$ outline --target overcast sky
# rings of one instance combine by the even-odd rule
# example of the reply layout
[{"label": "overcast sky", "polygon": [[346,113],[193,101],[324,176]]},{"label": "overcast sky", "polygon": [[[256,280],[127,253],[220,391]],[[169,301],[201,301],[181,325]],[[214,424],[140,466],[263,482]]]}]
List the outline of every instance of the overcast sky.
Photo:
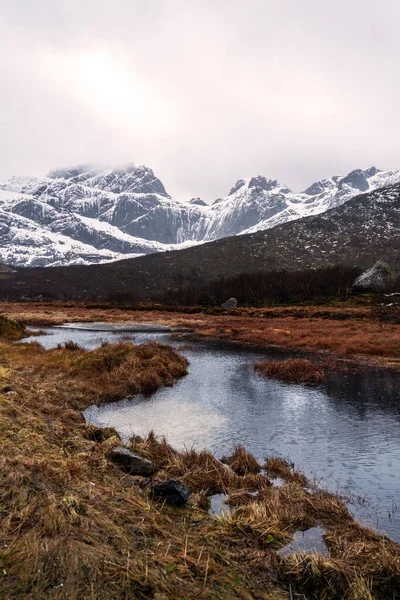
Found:
[{"label": "overcast sky", "polygon": [[238,178],[262,174],[285,182],[297,192],[316,179],[374,165],[387,169],[400,168],[400,75],[400,2],[393,0],[0,0],[0,177],[16,174],[44,174],[51,168],[85,162],[115,164],[132,161],[152,167],[171,194],[183,200],[197,195],[209,201],[226,194]]}]

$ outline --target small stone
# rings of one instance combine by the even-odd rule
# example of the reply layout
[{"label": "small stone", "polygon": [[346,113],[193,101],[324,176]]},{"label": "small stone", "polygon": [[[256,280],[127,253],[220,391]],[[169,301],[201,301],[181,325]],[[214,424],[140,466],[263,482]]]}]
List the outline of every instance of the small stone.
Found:
[{"label": "small stone", "polygon": [[190,494],[187,488],[181,483],[175,480],[167,480],[169,481],[162,482],[155,485],[151,488],[151,495],[157,500],[173,506],[182,506],[186,504]]},{"label": "small stone", "polygon": [[113,461],[123,467],[129,474],[147,477],[153,475],[153,465],[151,461],[138,455],[123,447],[116,447],[111,451],[110,456]]}]

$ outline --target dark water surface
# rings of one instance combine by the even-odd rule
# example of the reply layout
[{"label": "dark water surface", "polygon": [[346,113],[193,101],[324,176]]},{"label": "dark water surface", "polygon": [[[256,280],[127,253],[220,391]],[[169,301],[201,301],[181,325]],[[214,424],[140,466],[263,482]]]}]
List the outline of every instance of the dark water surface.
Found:
[{"label": "dark water surface", "polygon": [[[355,375],[336,374],[330,383],[319,387],[286,384],[261,378],[253,370],[254,362],[269,355],[201,344],[182,350],[190,362],[189,375],[178,381],[174,387],[162,389],[150,397],[140,396],[100,407],[93,406],[85,411],[85,418],[98,425],[115,427],[126,441],[133,433],[144,436],[152,429],[159,435],[164,435],[175,448],[207,448],[220,457],[240,442],[261,461],[272,453],[288,458],[310,478],[333,491],[350,495],[349,507],[361,521],[386,533],[400,543],[400,513],[397,509],[400,499],[400,374],[388,371],[365,371]],[[79,330],[49,329],[50,335],[33,338],[49,348],[70,339],[88,348],[94,348],[104,341],[114,341],[126,336],[137,344],[153,339],[169,344],[169,335],[165,333]]]}]

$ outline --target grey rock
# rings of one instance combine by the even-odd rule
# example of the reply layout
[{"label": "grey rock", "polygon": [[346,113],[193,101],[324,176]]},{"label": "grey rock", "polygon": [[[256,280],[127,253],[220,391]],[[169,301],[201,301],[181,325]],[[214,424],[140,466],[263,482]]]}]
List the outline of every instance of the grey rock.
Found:
[{"label": "grey rock", "polygon": [[190,494],[187,488],[183,484],[176,480],[167,480],[169,481],[162,482],[155,485],[151,488],[151,494],[153,498],[161,502],[164,502],[173,506],[182,506],[186,504]]},{"label": "grey rock", "polygon": [[365,172],[360,169],[356,169],[340,180],[339,185],[339,189],[342,189],[344,183],[351,187],[363,192],[369,189],[368,176]]},{"label": "grey rock", "polygon": [[153,465],[151,461],[140,456],[123,447],[116,447],[111,451],[110,456],[113,461],[114,462],[122,466],[129,474],[147,477],[152,475],[154,470]]},{"label": "grey rock", "polygon": [[394,279],[394,275],[388,264],[380,260],[379,259],[374,265],[374,266],[362,273],[355,281],[353,285],[353,290],[363,290],[380,291],[386,288]]},{"label": "grey rock", "polygon": [[[229,195],[232,195],[238,191],[241,187],[245,186],[246,182],[244,179],[241,179],[236,182],[236,183],[231,189],[229,193]],[[216,199],[216,201],[214,203],[218,201]]]},{"label": "grey rock", "polygon": [[232,297],[225,302],[221,304],[221,307],[224,308],[228,309],[232,308],[236,308],[238,304],[238,300],[237,299]]},{"label": "grey rock", "polygon": [[270,191],[274,189],[278,184],[277,180],[272,180],[268,178],[261,176],[252,177],[249,183],[249,188],[258,188],[265,191]]}]

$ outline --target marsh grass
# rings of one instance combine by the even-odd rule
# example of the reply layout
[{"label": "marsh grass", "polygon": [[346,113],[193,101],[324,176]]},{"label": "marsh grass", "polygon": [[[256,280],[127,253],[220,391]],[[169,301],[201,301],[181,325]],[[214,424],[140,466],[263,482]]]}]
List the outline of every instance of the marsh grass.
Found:
[{"label": "marsh grass", "polygon": [[256,364],[254,368],[258,373],[267,378],[271,378],[290,383],[320,383],[324,382],[326,378],[325,371],[322,365],[311,361],[307,359],[297,358],[275,361],[264,361]]},{"label": "marsh grass", "polygon": [[[172,449],[163,438],[159,442],[153,432],[147,438],[134,447],[159,465],[158,478],[177,478],[188,486],[192,493],[192,505],[208,510],[208,496],[217,493],[229,494],[226,503],[236,509],[218,519],[225,536],[231,540],[241,536],[243,545],[250,543],[267,555],[284,583],[289,584],[298,596],[317,600],[331,600],[348,599],[355,600],[396,598],[400,574],[400,546],[387,538],[379,535],[357,524],[341,498],[324,490],[311,491],[305,487],[308,483],[304,474],[295,471],[289,462],[273,456],[266,459],[265,466],[269,474],[282,476],[286,482],[281,488],[272,487],[268,478],[262,473],[246,473],[241,476],[225,466],[208,452],[197,452],[193,450],[179,453]],[[304,530],[317,525],[323,525],[327,532],[324,537],[330,553],[329,557],[301,554],[283,557],[275,553],[282,545],[288,543],[296,531]],[[232,456],[246,458],[246,464],[253,461],[243,448],[239,448]]]},{"label": "marsh grass", "polygon": [[27,335],[26,328],[21,322],[15,319],[9,317],[3,314],[0,314],[0,339],[13,340],[19,340]]},{"label": "marsh grass", "polygon": [[[207,451],[195,451],[194,449],[177,452],[164,439],[158,440],[152,431],[143,442],[132,441],[131,447],[150,459],[159,471],[158,479],[176,478],[186,485],[194,493],[201,493],[209,496],[221,493],[227,494],[237,490],[258,490],[271,485],[267,476],[249,472],[239,475],[219,460],[211,453]],[[254,458],[249,454],[247,459],[256,462]]]},{"label": "marsh grass", "polygon": [[263,308],[242,307],[231,314],[219,309],[199,308],[181,313],[178,308],[143,303],[134,310],[123,310],[111,305],[104,305],[56,302],[51,304],[4,303],[3,308],[9,316],[26,325],[40,327],[70,322],[84,321],[129,322],[150,322],[193,329],[193,337],[198,339],[211,338],[259,349],[269,346],[275,346],[322,354],[325,359],[327,354],[346,360],[369,362],[375,360],[398,367],[396,359],[400,354],[400,324],[383,324],[371,317],[370,298],[365,306],[360,304],[360,299],[353,299],[346,303],[334,303],[327,305],[278,306]]},{"label": "marsh grass", "polygon": [[[49,599],[54,600],[100,600],[208,598],[222,600],[289,600],[288,592],[277,588],[270,574],[276,570],[282,586],[290,586],[295,596],[318,600],[396,600],[400,586],[400,545],[357,525],[340,498],[325,491],[308,492],[306,478],[294,470],[291,464],[276,457],[266,458],[267,474],[283,476],[286,483],[280,488],[272,487],[266,474],[254,472],[239,475],[208,452],[178,452],[151,433],[146,439],[133,438],[131,444],[139,453],[152,459],[157,470],[155,480],[178,479],[190,488],[191,505],[179,511],[153,502],[146,491],[146,481],[130,476],[109,461],[110,449],[122,443],[114,429],[100,430],[86,425],[78,409],[136,390],[154,389],[155,384],[168,384],[187,371],[187,362],[171,349],[155,344],[139,348],[126,344],[110,345],[94,351],[59,349],[45,350],[38,344],[13,344],[3,338],[0,342],[0,366],[15,394],[0,394],[0,597],[21,600]],[[298,530],[322,523],[330,557],[299,554],[282,558],[275,553]],[[210,518],[206,512],[209,495],[225,492],[234,510],[223,518]],[[243,449],[236,456],[241,466],[253,463]]]},{"label": "marsh grass", "polygon": [[[87,386],[81,382],[94,372],[93,365],[105,360],[111,374],[129,359],[134,358],[140,387],[140,370],[158,369],[167,382],[186,369],[186,362],[177,360],[170,351],[157,345],[137,351],[117,352],[118,360],[96,356],[86,357],[89,352],[61,349],[47,352],[38,345],[13,345],[3,340],[0,344],[0,357],[15,392],[11,397],[0,393],[0,598],[16,600],[92,600],[213,598],[250,600],[287,599],[286,592],[277,590],[267,575],[261,590],[255,551],[251,544],[241,544],[241,536],[226,534],[222,524],[194,506],[178,510],[154,503],[138,479],[128,475],[107,459],[112,448],[122,443],[114,429],[100,430],[86,424],[76,407],[90,403],[98,392],[86,397]],[[208,464],[208,471],[213,472],[212,462],[203,456],[197,461],[192,453],[178,461],[178,454],[163,443],[158,443],[153,435],[144,441],[136,438],[134,442],[159,455],[158,462],[165,467],[159,475],[171,477],[176,471],[183,474],[187,464]],[[204,480],[212,482],[214,476],[209,472]],[[162,374],[170,363],[169,378]],[[97,385],[98,379],[93,378],[90,385]],[[171,474],[164,470],[170,462]],[[229,470],[221,464],[221,473]],[[203,479],[198,488],[205,485]]]},{"label": "marsh grass", "polygon": [[186,374],[188,363],[186,359],[170,347],[153,342],[140,346],[124,343],[108,344],[91,351],[84,350],[73,343],[61,346],[47,351],[35,342],[28,344],[21,344],[10,349],[15,369],[28,368],[42,377],[47,386],[55,385],[59,386],[64,381],[67,387],[62,391],[74,399],[74,408],[84,409],[91,404],[117,400],[136,393],[150,393],[162,386],[169,386],[178,378]]},{"label": "marsh grass", "polygon": [[356,523],[340,498],[325,491],[310,493],[296,483],[289,483],[280,488],[264,488],[257,498],[248,498],[241,502],[236,502],[236,510],[228,517],[230,527],[237,527],[254,535],[261,547],[271,547],[278,548],[289,541],[296,530],[305,530],[310,527],[322,524],[327,530],[324,538],[329,550],[329,557],[300,553],[283,557],[276,555],[276,567],[281,581],[292,585],[294,592],[307,599],[324,600],[350,599],[354,600],[398,598],[400,587],[400,546],[387,538],[374,533]]},{"label": "marsh grass", "polygon": [[226,464],[238,475],[245,475],[250,473],[255,474],[259,473],[262,467],[252,455],[241,445],[237,445],[234,450],[231,456],[221,458],[221,461]]},{"label": "marsh grass", "polygon": [[294,469],[294,465],[288,461],[278,456],[271,456],[266,458],[264,468],[270,476],[275,477],[280,477],[287,482],[293,482],[297,483],[302,486],[307,486],[307,479],[304,474]]}]

